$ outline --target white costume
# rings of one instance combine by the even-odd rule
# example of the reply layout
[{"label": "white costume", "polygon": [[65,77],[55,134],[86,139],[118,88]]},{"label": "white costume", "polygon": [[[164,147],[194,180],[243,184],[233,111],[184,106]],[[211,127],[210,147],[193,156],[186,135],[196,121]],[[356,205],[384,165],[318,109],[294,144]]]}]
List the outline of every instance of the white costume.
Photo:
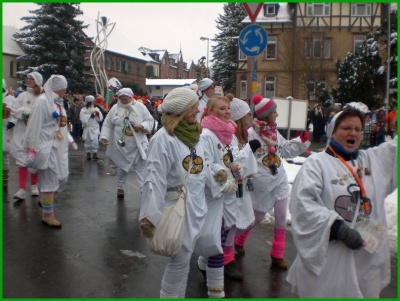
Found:
[{"label": "white costume", "polygon": [[13,129],[11,148],[11,153],[15,159],[18,166],[26,167],[26,161],[28,157],[27,150],[24,146],[23,143],[27,127],[27,123],[24,117],[25,113],[29,115],[33,104],[39,95],[34,94],[31,88],[28,88],[26,92],[20,93],[12,107],[11,116],[12,117],[10,121],[16,125]]},{"label": "white costume", "polygon": [[[7,124],[9,121],[13,122],[12,115],[8,118],[4,118],[4,114],[3,116],[2,127],[2,140],[3,162],[3,169],[7,168],[8,170],[9,161],[10,147],[12,136],[11,130],[7,130],[6,128]],[[15,98],[7,93],[3,93],[3,106],[6,105],[6,109],[10,110],[10,112],[15,101]]]},{"label": "white costume", "polygon": [[[103,120],[103,116],[101,112],[98,108],[94,106],[90,106],[89,108],[83,107],[80,112],[80,119],[82,123],[83,131],[82,137],[85,141],[84,145],[86,152],[92,152],[96,153],[99,148],[99,141],[100,127],[99,123]],[[92,114],[95,114],[95,112],[98,112],[98,117],[96,114],[94,118],[91,118]]]},{"label": "white costume", "polygon": [[[341,241],[335,240],[329,241],[331,226],[336,219],[344,219],[344,213],[349,221],[343,221],[349,226],[353,228],[358,213],[359,195],[359,188],[349,169],[338,159],[324,152],[311,156],[306,160],[298,174],[293,185],[290,207],[294,242],[298,253],[296,258],[288,273],[287,280],[293,285],[293,290],[299,297],[338,298],[378,298],[381,291],[390,281],[390,256],[388,238],[384,239],[381,247],[376,253],[370,254],[365,249],[351,250]],[[384,203],[385,198],[397,188],[397,136],[393,141],[382,144],[378,147],[360,150],[358,157],[354,162],[361,167],[363,184],[366,190],[366,194],[372,203],[372,211],[370,217],[387,227]],[[353,162],[347,161],[352,166]],[[356,189],[356,194],[351,193]],[[349,218],[350,214],[353,223]]]},{"label": "white costume", "polygon": [[[157,227],[163,209],[175,203],[180,195],[180,190],[184,184],[190,160],[190,149],[175,136],[170,136],[164,128],[160,128],[150,141],[148,156],[145,168],[145,182],[142,192],[139,220],[146,218]],[[204,147],[200,140],[195,146],[197,156],[187,182],[186,210],[183,242],[183,246],[176,256],[172,257],[166,268],[163,279],[161,294],[168,294],[168,297],[184,297],[185,295],[190,258],[206,218],[207,208],[204,192],[205,184],[215,187],[216,197],[221,197],[223,186],[216,183],[205,161]],[[174,270],[174,264],[179,264],[183,267],[178,272]],[[179,282],[179,292],[175,291]]]},{"label": "white costume", "polygon": [[207,103],[209,100],[209,99],[203,92],[203,94],[199,101],[199,112],[196,117],[197,120],[200,124],[200,121],[204,111],[204,109],[207,105]]},{"label": "white costume", "polygon": [[273,175],[269,168],[265,165],[266,157],[268,154],[268,148],[267,144],[255,131],[252,126],[248,131],[248,140],[257,139],[261,145],[254,154],[258,163],[258,173],[253,178],[254,191],[250,192],[254,210],[256,211],[265,213],[269,212],[273,209],[275,201],[279,201],[288,198],[289,190],[289,186],[286,172],[280,160],[281,157],[286,158],[293,158],[304,152],[308,148],[311,143],[309,140],[303,143],[299,137],[288,141],[276,130],[277,136],[276,154],[279,158],[279,162],[276,162],[278,173]]},{"label": "white costume", "polygon": [[[138,180],[139,186],[142,187],[143,181],[143,170],[145,161],[147,157],[148,139],[145,133],[152,131],[154,120],[147,108],[141,103],[134,100],[129,104],[124,106],[119,102],[111,108],[104,121],[99,139],[105,139],[109,141],[107,148],[106,154],[125,174],[125,180],[119,180],[116,187],[123,189],[125,185],[126,175],[133,165]],[[133,128],[135,124],[142,124],[145,132],[134,132]],[[126,144],[122,147],[117,142],[122,141]]]},{"label": "white costume", "polygon": [[[24,142],[25,150],[33,149],[36,153],[35,157],[28,157],[27,162],[27,167],[31,167],[39,170],[41,190],[43,192],[53,192],[58,190],[62,185],[66,183],[69,172],[68,163],[68,149],[69,143],[66,122],[67,115],[63,105],[63,99],[53,92],[52,82],[62,76],[52,75],[52,77],[48,80],[44,86],[45,93],[41,94],[32,105],[32,109],[26,131]],[[58,113],[59,117],[55,117],[54,113]],[[66,78],[62,77],[63,81]],[[67,85],[65,80],[65,86]]]}]

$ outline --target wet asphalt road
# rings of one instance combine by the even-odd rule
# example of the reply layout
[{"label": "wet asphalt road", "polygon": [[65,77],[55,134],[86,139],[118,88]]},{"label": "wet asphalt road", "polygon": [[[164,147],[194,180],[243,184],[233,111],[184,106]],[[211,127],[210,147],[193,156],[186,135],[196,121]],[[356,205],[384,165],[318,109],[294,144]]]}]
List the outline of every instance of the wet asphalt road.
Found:
[{"label": "wet asphalt road", "polygon": [[[105,156],[105,148],[101,145],[98,162],[86,160],[82,142],[78,142],[80,150],[70,152],[70,174],[68,184],[64,192],[57,195],[55,203],[55,214],[64,227],[60,230],[49,228],[41,224],[41,211],[37,204],[39,198],[28,196],[25,201],[15,202],[11,197],[17,190],[17,170],[13,160],[11,164],[9,188],[3,192],[3,298],[159,298],[160,285],[167,258],[151,253],[147,247],[145,239],[141,237],[138,222],[140,195],[132,172],[128,178],[124,200],[118,200],[116,194],[114,170]],[[291,288],[285,279],[288,272],[270,268],[269,244],[273,236],[273,224],[261,224],[252,231],[246,244],[246,255],[242,258],[237,258],[235,262],[244,275],[243,281],[233,281],[225,278],[225,293],[227,298],[296,298],[291,293]],[[196,266],[197,257],[195,253],[191,261],[186,298],[207,298],[207,289],[202,277]],[[392,281],[382,293],[381,298],[397,298],[397,254],[392,257]],[[288,225],[285,259],[290,266],[296,255],[289,226]]]}]

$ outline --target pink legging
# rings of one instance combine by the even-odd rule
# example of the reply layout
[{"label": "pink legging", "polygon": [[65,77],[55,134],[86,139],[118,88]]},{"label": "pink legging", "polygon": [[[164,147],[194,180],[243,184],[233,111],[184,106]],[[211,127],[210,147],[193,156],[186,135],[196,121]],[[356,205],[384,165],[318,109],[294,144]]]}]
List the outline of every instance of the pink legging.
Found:
[{"label": "pink legging", "polygon": [[[27,181],[28,175],[28,167],[18,167],[19,183],[19,188],[25,190],[26,188]],[[31,174],[31,185],[37,185],[38,181],[38,176],[39,176],[38,172]]]},{"label": "pink legging", "polygon": [[[279,201],[275,201],[274,206],[274,210],[275,220],[274,224],[275,228],[286,228],[286,221],[288,202],[288,198]],[[250,230],[257,225],[264,219],[266,213],[254,210],[255,220],[253,224],[246,229],[237,229],[234,225],[230,230],[230,231],[226,240],[226,246],[232,246],[234,238]]]}]

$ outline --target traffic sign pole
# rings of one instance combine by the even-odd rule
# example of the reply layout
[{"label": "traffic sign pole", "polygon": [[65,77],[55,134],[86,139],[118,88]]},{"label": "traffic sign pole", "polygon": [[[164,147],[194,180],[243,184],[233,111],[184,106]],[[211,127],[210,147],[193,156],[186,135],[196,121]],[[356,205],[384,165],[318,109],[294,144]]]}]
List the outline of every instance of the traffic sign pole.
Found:
[{"label": "traffic sign pole", "polygon": [[252,102],[253,95],[257,92],[257,71],[255,68],[255,56],[256,56],[263,52],[268,42],[268,37],[265,29],[258,25],[254,24],[259,13],[262,8],[264,3],[243,3],[244,7],[247,12],[252,24],[251,24],[244,28],[240,34],[238,43],[241,51],[248,57],[248,61],[251,67],[251,82],[250,99],[249,104],[251,109],[252,119],[254,119],[254,106]]}]

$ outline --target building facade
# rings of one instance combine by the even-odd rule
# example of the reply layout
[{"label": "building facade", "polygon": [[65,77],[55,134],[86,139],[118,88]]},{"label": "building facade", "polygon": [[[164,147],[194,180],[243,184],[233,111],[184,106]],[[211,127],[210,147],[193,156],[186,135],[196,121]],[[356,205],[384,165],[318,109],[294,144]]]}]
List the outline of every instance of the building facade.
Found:
[{"label": "building facade", "polygon": [[[335,64],[338,59],[343,60],[349,52],[356,52],[358,47],[365,41],[368,33],[375,31],[381,24],[383,3],[333,3],[265,3],[255,22],[266,29],[268,36],[268,43],[264,52],[252,59],[248,58],[239,50],[239,66],[236,76],[237,95],[244,99],[248,99],[255,93],[268,97],[286,97],[291,96],[298,99],[308,99],[311,105],[319,101],[317,93],[317,87],[329,89],[337,85],[337,80]],[[257,73],[256,84],[252,79],[251,72],[254,67]],[[242,23],[250,23],[248,16]]]}]

